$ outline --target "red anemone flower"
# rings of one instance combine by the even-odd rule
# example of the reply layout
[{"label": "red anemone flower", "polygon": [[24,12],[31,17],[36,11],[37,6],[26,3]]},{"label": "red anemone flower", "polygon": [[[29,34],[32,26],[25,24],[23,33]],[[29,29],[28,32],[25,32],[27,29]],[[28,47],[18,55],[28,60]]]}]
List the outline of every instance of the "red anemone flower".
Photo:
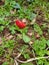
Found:
[{"label": "red anemone flower", "polygon": [[25,28],[26,26],[27,25],[23,22],[19,20],[16,20],[16,25],[21,29]]}]

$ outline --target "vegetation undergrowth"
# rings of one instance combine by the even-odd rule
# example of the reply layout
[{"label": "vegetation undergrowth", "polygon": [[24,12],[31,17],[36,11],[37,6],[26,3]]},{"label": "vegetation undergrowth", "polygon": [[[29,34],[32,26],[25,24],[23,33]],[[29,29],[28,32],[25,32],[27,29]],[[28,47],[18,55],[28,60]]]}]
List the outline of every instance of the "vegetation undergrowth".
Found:
[{"label": "vegetation undergrowth", "polygon": [[[45,58],[29,62],[23,63],[24,62],[20,62],[20,60],[23,61],[25,61],[31,58],[36,58],[49,56],[49,1],[47,0],[1,0],[0,3],[0,65],[16,65],[16,61],[18,65],[49,65],[49,61],[48,57],[46,60]],[[19,23],[17,27],[16,22],[16,20],[20,20],[20,21],[25,23],[26,24],[25,28],[21,29],[19,27],[20,24]],[[21,52],[20,58],[19,56],[18,61],[17,58],[15,63],[15,59]]]}]

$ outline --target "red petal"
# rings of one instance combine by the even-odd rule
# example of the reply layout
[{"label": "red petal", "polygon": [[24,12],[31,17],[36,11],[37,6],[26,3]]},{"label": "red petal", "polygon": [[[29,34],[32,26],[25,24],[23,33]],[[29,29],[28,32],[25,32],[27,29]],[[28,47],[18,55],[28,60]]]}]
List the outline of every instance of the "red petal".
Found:
[{"label": "red petal", "polygon": [[26,26],[27,25],[23,22],[19,20],[16,20],[16,25],[21,29],[25,28]]}]

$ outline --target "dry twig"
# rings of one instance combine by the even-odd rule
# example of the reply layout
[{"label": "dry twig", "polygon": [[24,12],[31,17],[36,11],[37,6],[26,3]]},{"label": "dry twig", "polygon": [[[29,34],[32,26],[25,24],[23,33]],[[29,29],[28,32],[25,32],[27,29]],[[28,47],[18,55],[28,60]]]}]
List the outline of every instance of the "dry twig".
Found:
[{"label": "dry twig", "polygon": [[45,56],[47,57],[37,57],[39,58],[35,57],[37,58],[32,58],[28,60],[24,61],[22,61],[17,58],[15,59],[19,62],[22,63],[26,63],[36,60],[45,59],[49,58],[49,56]]},{"label": "dry twig", "polygon": [[18,61],[17,63],[16,59],[14,65],[18,65]]}]

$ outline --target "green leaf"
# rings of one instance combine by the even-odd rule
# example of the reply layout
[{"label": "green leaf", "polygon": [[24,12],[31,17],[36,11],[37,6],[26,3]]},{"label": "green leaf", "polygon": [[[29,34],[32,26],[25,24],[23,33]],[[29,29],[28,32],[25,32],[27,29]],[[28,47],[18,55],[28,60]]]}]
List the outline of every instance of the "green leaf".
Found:
[{"label": "green leaf", "polygon": [[48,56],[49,54],[49,50],[45,53],[47,53]]},{"label": "green leaf", "polygon": [[4,28],[4,26],[0,26],[0,32],[2,32]]},{"label": "green leaf", "polygon": [[14,26],[9,26],[9,30],[10,30],[12,34],[15,34],[16,27],[13,25]]},{"label": "green leaf", "polygon": [[33,20],[36,16],[37,15],[31,12],[30,15],[30,20]]},{"label": "green leaf", "polygon": [[9,61],[8,63],[7,61],[2,64],[3,65],[9,65]]},{"label": "green leaf", "polygon": [[43,33],[39,25],[35,23],[34,26],[34,30],[40,35],[44,34]]},{"label": "green leaf", "polygon": [[20,65],[33,65],[33,63],[29,62],[31,63],[25,63]]},{"label": "green leaf", "polygon": [[[37,65],[43,65],[44,64],[45,65],[46,59],[40,59],[39,61],[38,59]],[[46,63],[46,65],[47,65],[47,64]]]},{"label": "green leaf", "polygon": [[16,2],[15,1],[11,1],[10,4],[10,6],[14,7],[16,4]]},{"label": "green leaf", "polygon": [[4,52],[4,48],[3,50],[2,46],[0,46],[0,56],[2,56]]},{"label": "green leaf", "polygon": [[15,6],[14,7],[14,8],[19,9],[21,8],[19,4],[17,2]]},{"label": "green leaf", "polygon": [[44,37],[40,37],[42,38],[39,40],[34,41],[33,48],[35,50],[36,54],[40,56],[44,56],[45,55],[47,51],[45,50],[46,46],[46,41]]},{"label": "green leaf", "polygon": [[23,39],[25,43],[31,42],[30,41],[31,39],[26,35],[23,33]]},{"label": "green leaf", "polygon": [[49,47],[49,41],[48,39],[47,44]]},{"label": "green leaf", "polygon": [[25,59],[29,59],[30,58],[29,54],[25,53],[27,54],[24,54],[24,57]]},{"label": "green leaf", "polygon": [[9,40],[5,42],[4,40],[3,43],[2,43],[5,49],[6,48],[13,49],[14,47],[14,40]]}]

